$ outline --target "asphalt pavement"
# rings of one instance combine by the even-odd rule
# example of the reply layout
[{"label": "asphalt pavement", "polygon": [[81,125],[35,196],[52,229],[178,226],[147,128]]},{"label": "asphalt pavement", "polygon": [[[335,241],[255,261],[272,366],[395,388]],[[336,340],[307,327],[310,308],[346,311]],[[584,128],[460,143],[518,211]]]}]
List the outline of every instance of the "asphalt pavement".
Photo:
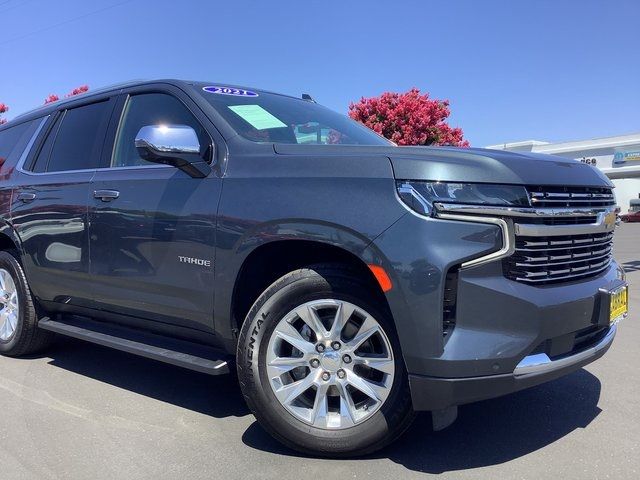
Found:
[{"label": "asphalt pavement", "polygon": [[390,479],[427,478],[436,474],[448,479],[640,479],[640,313],[640,224],[622,224],[616,234],[615,253],[628,272],[631,316],[621,323],[612,349],[599,361],[556,381],[508,396],[461,407],[458,420],[452,427],[437,433],[431,432],[429,414],[421,415],[407,434],[393,445],[367,458],[350,460],[326,460],[303,457],[279,445],[263,431],[246,408],[233,377],[210,377],[71,339],[63,339],[43,356],[25,359],[0,358],[0,480],[37,479],[280,479]]}]

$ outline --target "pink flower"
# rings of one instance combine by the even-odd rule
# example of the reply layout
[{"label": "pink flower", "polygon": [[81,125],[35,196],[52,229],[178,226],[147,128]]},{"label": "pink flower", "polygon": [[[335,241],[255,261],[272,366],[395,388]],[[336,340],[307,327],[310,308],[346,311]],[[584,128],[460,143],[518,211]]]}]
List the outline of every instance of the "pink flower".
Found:
[{"label": "pink flower", "polygon": [[[5,113],[9,110],[9,108],[6,104],[2,103],[0,103],[0,114]],[[0,118],[0,125],[1,125],[7,122],[7,120],[2,118]]]},{"label": "pink flower", "polygon": [[58,96],[55,94],[50,94],[45,100],[44,104],[47,104],[55,102],[59,100],[59,96]]},{"label": "pink flower", "polygon": [[89,89],[88,85],[83,85],[74,89],[68,94],[67,93],[66,97],[70,97],[84,93],[86,93]]},{"label": "pink flower", "polygon": [[[75,88],[69,93],[64,97],[67,98],[71,97],[85,93],[90,89],[87,85],[82,85],[82,86]],[[45,104],[47,104],[58,101],[60,98],[58,95],[54,94],[50,94],[45,100]]]},{"label": "pink flower", "polygon": [[463,131],[459,128],[452,128],[445,122],[450,114],[448,99],[443,101],[430,99],[428,93],[420,94],[420,89],[412,88],[408,92],[402,93],[386,92],[378,97],[368,98],[362,98],[359,102],[349,104],[349,116],[399,145],[450,145],[468,147],[470,143],[463,139]]}]

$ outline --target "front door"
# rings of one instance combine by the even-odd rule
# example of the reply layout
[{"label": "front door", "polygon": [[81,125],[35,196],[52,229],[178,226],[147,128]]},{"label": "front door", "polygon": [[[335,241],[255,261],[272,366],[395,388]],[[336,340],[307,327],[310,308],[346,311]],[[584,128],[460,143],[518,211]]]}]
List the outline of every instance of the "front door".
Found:
[{"label": "front door", "polygon": [[214,264],[216,211],[221,190],[221,179],[214,173],[205,178],[193,178],[175,167],[150,163],[140,157],[133,143],[141,127],[152,125],[188,125],[197,131],[205,156],[212,147],[211,138],[183,101],[166,92],[128,94],[114,142],[110,168],[98,170],[92,182],[89,213],[90,231],[91,273],[96,305],[101,309],[145,320],[207,330],[213,327]]}]

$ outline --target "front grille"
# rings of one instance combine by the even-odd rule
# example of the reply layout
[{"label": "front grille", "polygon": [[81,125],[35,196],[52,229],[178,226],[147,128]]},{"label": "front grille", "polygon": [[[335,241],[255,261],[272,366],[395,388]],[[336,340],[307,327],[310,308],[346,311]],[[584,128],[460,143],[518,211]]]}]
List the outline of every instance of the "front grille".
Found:
[{"label": "front grille", "polygon": [[548,217],[533,218],[527,219],[526,224],[542,225],[573,225],[592,224],[596,223],[598,219],[597,215],[586,215],[584,216],[570,216]]},{"label": "front grille", "polygon": [[606,269],[611,261],[611,253],[613,237],[613,232],[565,236],[542,237],[524,236],[516,236],[515,254],[504,260],[505,274],[509,279],[532,284],[544,284],[569,281],[596,275]]},{"label": "front grille", "polygon": [[611,188],[605,187],[582,187],[560,186],[535,186],[533,187],[527,187],[529,194],[531,205],[536,208],[569,208],[600,207],[613,206],[616,202]]}]

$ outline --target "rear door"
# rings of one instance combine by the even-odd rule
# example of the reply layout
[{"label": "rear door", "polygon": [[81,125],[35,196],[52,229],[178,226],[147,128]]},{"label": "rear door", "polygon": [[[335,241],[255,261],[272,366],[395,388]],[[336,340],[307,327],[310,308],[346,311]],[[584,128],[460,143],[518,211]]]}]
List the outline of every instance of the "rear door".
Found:
[{"label": "rear door", "polygon": [[71,107],[53,115],[40,144],[14,174],[16,183],[12,199],[11,214],[12,223],[23,248],[23,263],[33,294],[41,301],[51,303],[51,308],[66,309],[72,305],[88,306],[91,302],[91,284],[89,276],[88,227],[87,211],[90,182],[99,163],[107,125],[115,102],[109,99],[104,99],[93,103]]},{"label": "rear door", "polygon": [[175,89],[160,87],[156,89],[135,89],[125,92],[120,121],[114,138],[110,166],[97,171],[92,183],[89,214],[90,228],[91,273],[95,288],[95,302],[101,309],[145,321],[145,327],[153,327],[159,323],[175,325],[210,331],[213,324],[214,266],[216,213],[221,190],[221,179],[214,171],[206,178],[193,178],[175,167],[147,162],[137,152],[133,141],[141,128],[150,125],[188,125],[196,130],[204,151],[213,148],[213,140],[204,125],[208,121],[188,97]]}]

